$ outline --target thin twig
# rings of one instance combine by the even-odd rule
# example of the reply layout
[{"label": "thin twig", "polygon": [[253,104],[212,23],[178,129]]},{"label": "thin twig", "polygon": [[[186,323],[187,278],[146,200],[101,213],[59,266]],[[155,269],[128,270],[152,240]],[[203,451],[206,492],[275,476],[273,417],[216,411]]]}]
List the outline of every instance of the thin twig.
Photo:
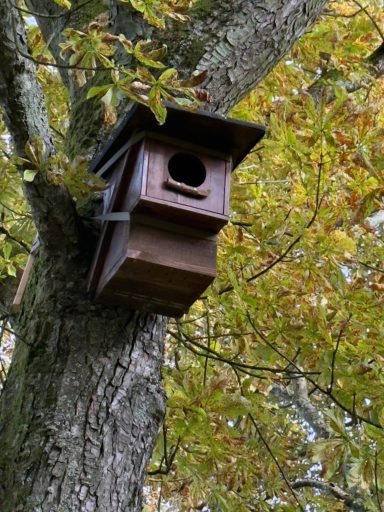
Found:
[{"label": "thin twig", "polygon": [[353,18],[363,11],[363,9],[361,8],[359,9],[353,13],[348,15],[344,14],[338,14],[334,12],[328,11],[324,11],[323,14],[325,16],[339,18],[337,17],[346,18]]},{"label": "thin twig", "polygon": [[383,273],[384,275],[384,269],[379,268],[366,263],[362,261],[358,260],[358,263],[363,266],[367,268],[376,272]]},{"label": "thin twig", "polygon": [[353,414],[352,419],[353,424],[355,424],[357,423],[356,406],[356,392],[354,392],[353,395],[353,399],[352,410]]},{"label": "thin twig", "polygon": [[265,381],[266,377],[256,374],[252,373],[251,371],[238,366],[237,364],[230,361],[225,360],[219,357],[214,356],[210,354],[205,354],[200,352],[195,349],[185,340],[179,340],[184,346],[188,350],[194,354],[200,357],[212,359],[212,360],[228,364],[231,368],[236,367],[238,371],[245,374]]},{"label": "thin twig", "polygon": [[0,205],[4,208],[6,209],[15,215],[19,216],[20,217],[25,217],[31,219],[32,219],[32,216],[30,214],[26,214],[19,212],[18,212],[14,210],[4,203],[5,202],[0,201]]},{"label": "thin twig", "polygon": [[[162,463],[161,461],[159,468],[156,470],[150,471],[149,470],[147,474],[151,476],[161,474],[161,475],[165,475],[169,473],[171,471],[175,457],[177,453],[181,443],[181,438],[179,437],[175,446],[171,447],[171,452],[169,456],[169,458],[167,453],[167,460],[165,469],[162,469]],[[165,454],[162,459],[162,462],[165,458]]]},{"label": "thin twig", "polygon": [[2,343],[5,331],[5,327],[9,319],[9,315],[4,315],[0,317],[1,324],[0,333],[0,345],[1,347]]},{"label": "thin twig", "polygon": [[[353,497],[347,492],[339,486],[332,483],[330,484],[323,481],[319,481],[314,479],[307,479],[299,479],[291,484],[294,489],[307,488],[312,488],[320,490],[328,493],[332,495],[337,499],[343,501],[346,505],[348,502],[348,508],[355,503],[355,497]],[[353,508],[354,511],[358,509]],[[352,508],[349,509],[352,510]]]},{"label": "thin twig", "polygon": [[165,420],[164,420],[162,429],[163,431],[163,445],[164,455],[164,459],[166,466],[168,466],[168,462],[167,445],[167,429]]},{"label": "thin twig", "polygon": [[27,254],[29,254],[31,248],[21,240],[16,239],[13,235],[11,235],[9,231],[5,228],[2,226],[0,226],[0,233],[4,234],[8,238],[19,245],[21,247],[25,250]]},{"label": "thin twig", "polygon": [[[257,279],[268,272],[285,258],[304,236],[304,234],[301,234],[292,241],[284,252],[278,257],[270,264],[266,267],[254,275],[244,280],[248,283],[253,281]],[[320,161],[319,166],[319,170],[317,182],[318,184],[316,194],[316,203],[314,212],[310,220],[306,225],[306,229],[310,228],[314,222],[317,216],[321,202],[319,194],[320,194],[319,188],[321,180],[322,172],[322,164]],[[225,288],[219,291],[218,296],[231,291],[234,289],[233,285],[230,285]]]},{"label": "thin twig", "polygon": [[369,18],[379,34],[383,42],[384,42],[384,34],[383,32],[374,18],[369,12],[367,9],[367,7],[362,6],[358,0],[352,0],[367,16]]},{"label": "thin twig", "polygon": [[3,327],[3,329],[16,337],[22,342],[26,345],[30,347],[34,346],[31,343],[27,341],[21,336],[13,330],[7,327]]},{"label": "thin twig", "polygon": [[[287,184],[290,183],[290,180],[285,179],[281,180],[260,180],[249,182],[240,182],[236,184],[240,186],[245,185],[249,185],[268,184],[279,184],[283,183]],[[244,170],[248,168],[257,167],[259,166],[254,165],[256,166],[251,166],[243,168]]]},{"label": "thin twig", "polygon": [[[212,340],[222,338],[226,338],[228,337],[233,338],[243,336],[249,336],[253,334],[253,332],[227,332],[229,333],[221,334],[210,334],[210,336],[194,336],[192,337],[188,336],[189,341],[204,341],[208,339],[208,338]],[[167,334],[171,335],[171,336],[175,333],[171,332],[173,331],[167,330]],[[184,333],[181,334],[185,335]]]},{"label": "thin twig", "polygon": [[161,508],[162,494],[163,481],[161,480],[159,487],[160,487],[159,492],[159,496],[157,506],[157,512],[161,512]]},{"label": "thin twig", "polygon": [[[252,414],[248,412],[248,416],[253,424],[261,440],[278,468],[280,473],[295,499],[299,506],[302,511],[304,512],[300,502],[297,497],[296,494],[287,478],[283,469],[279,462],[273,453],[269,445],[266,441],[259,428]],[[241,379],[235,368],[234,370],[239,386],[241,396],[245,396]]]},{"label": "thin twig", "polygon": [[[282,373],[295,374],[297,373],[302,374],[301,370],[298,372],[290,371],[286,368],[274,368],[252,365],[250,365],[232,360],[224,357],[221,354],[209,347],[201,344],[189,338],[183,333],[182,334],[186,339],[180,338],[173,334],[172,334],[174,338],[183,343],[187,342],[213,355],[217,359],[227,364],[234,365],[239,368],[243,368],[251,370],[264,371],[278,374]],[[319,372],[308,372],[308,374],[315,375],[319,375]],[[206,357],[204,354],[200,354],[201,356]]]},{"label": "thin twig", "polygon": [[50,129],[56,133],[57,135],[63,139],[65,138],[65,135],[51,124],[50,125]]},{"label": "thin twig", "polygon": [[255,428],[258,435],[260,439],[276,465],[283,479],[302,512],[304,512],[304,509],[299,500],[296,493],[285,474],[284,470],[264,437],[255,420],[252,414],[249,413],[248,415]]},{"label": "thin twig", "polygon": [[[324,395],[328,397],[338,406],[345,412],[349,414],[353,418],[355,418],[362,422],[378,428],[380,430],[384,430],[382,425],[362,416],[351,410],[347,407],[329,391],[322,388],[307,374],[303,373],[303,377],[315,387],[317,391]],[[257,329],[250,316],[249,311],[247,311],[246,315],[249,321],[255,332],[268,346],[285,360],[291,363],[291,364],[296,370],[299,375],[302,371],[296,364],[277,348],[272,344],[262,332]]]},{"label": "thin twig", "polygon": [[24,52],[20,47],[18,43],[18,39],[16,31],[15,22],[14,18],[12,16],[13,31],[14,41],[17,52],[23,57],[33,62],[37,65],[50,66],[60,69],[72,69],[88,71],[105,71],[114,69],[115,70],[121,69],[123,65],[117,66],[119,67],[114,66],[108,67],[102,66],[88,67],[76,65],[62,64],[47,62],[37,59],[28,53]]},{"label": "thin twig", "polygon": [[381,505],[381,501],[379,493],[378,478],[378,453],[376,448],[375,455],[374,474],[375,484],[375,488],[379,512],[383,512],[382,506]]},{"label": "thin twig", "polygon": [[74,13],[81,9],[88,4],[95,0],[85,0],[84,2],[73,8],[59,14],[52,14],[50,15],[33,11],[26,9],[22,8],[18,6],[12,2],[10,2],[12,6],[20,12],[33,16],[37,18],[52,19],[58,19],[64,17],[70,17]]},{"label": "thin twig", "polygon": [[339,347],[340,342],[342,337],[345,332],[346,327],[350,320],[352,316],[351,314],[350,314],[347,320],[343,322],[339,331],[338,337],[337,339],[335,348],[332,355],[331,369],[331,373],[330,384],[328,389],[329,393],[332,393],[334,383],[335,367],[336,357]]},{"label": "thin twig", "polygon": [[121,69],[121,66],[115,66],[105,67],[101,66],[89,67],[76,65],[62,64],[55,63],[51,62],[42,61],[33,57],[33,56],[21,50],[17,43],[15,43],[17,52],[22,56],[38,65],[49,66],[60,69],[69,69],[89,71],[100,71],[117,70]]},{"label": "thin twig", "polygon": [[[207,340],[207,347],[209,350],[211,344],[210,331],[209,311],[207,310],[206,320],[207,324],[207,335],[208,333]],[[205,361],[204,367],[203,378],[203,387],[207,386],[206,385],[207,373],[208,368],[208,364],[209,358],[207,357]]]}]

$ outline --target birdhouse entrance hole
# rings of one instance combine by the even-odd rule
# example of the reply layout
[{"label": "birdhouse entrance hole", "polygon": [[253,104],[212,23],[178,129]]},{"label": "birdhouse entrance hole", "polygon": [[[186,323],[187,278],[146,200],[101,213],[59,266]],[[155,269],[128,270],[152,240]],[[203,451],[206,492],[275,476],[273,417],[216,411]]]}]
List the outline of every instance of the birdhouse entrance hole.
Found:
[{"label": "birdhouse entrance hole", "polygon": [[171,177],[175,181],[191,187],[198,187],[203,184],[206,178],[206,170],[204,165],[199,158],[191,154],[183,153],[177,153],[171,157],[168,163],[168,170]]}]

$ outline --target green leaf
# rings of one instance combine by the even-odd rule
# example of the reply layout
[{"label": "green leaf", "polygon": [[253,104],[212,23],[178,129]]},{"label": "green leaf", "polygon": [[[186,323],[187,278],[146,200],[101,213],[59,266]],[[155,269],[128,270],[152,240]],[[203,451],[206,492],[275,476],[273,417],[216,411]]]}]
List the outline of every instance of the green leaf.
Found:
[{"label": "green leaf", "polygon": [[89,99],[99,95],[103,95],[111,89],[111,86],[112,88],[114,84],[108,84],[106,85],[98,86],[94,86],[89,89],[87,93],[87,99]]},{"label": "green leaf", "polygon": [[5,259],[7,260],[9,259],[12,252],[12,245],[8,242],[6,242],[3,247],[3,254]]},{"label": "green leaf", "polygon": [[38,171],[36,170],[31,170],[29,169],[24,171],[23,176],[24,181],[29,182],[33,182],[36,175]]},{"label": "green leaf", "polygon": [[7,271],[8,275],[15,277],[16,277],[17,273],[15,266],[11,263],[7,265]]}]

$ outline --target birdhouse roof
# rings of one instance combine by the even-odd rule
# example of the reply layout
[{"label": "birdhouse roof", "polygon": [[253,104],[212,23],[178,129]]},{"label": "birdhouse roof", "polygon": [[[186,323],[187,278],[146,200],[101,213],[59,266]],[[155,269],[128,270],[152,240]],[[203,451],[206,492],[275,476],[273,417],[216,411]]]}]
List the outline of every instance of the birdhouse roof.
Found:
[{"label": "birdhouse roof", "polygon": [[167,112],[166,122],[160,126],[149,108],[137,103],[129,112],[124,119],[113,132],[108,142],[92,161],[90,167],[91,172],[95,172],[101,167],[126,143],[133,133],[140,131],[147,131],[178,140],[183,141],[211,150],[227,154],[232,156],[233,166],[236,167],[251,150],[258,141],[263,137],[265,130],[262,126],[225,117],[201,110],[191,112],[169,103],[166,104]]}]

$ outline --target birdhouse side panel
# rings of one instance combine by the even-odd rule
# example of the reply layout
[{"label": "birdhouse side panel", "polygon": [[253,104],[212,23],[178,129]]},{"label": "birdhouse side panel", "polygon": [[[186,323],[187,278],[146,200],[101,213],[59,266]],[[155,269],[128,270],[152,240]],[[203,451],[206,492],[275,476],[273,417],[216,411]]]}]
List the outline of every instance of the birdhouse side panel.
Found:
[{"label": "birdhouse side panel", "polygon": [[119,189],[116,200],[113,207],[113,211],[122,211],[131,212],[144,192],[146,171],[147,162],[148,158],[145,153],[145,145],[143,140],[132,147],[130,154],[125,163],[121,180],[119,184]]},{"label": "birdhouse side panel", "polygon": [[[103,210],[103,215],[107,216],[112,212],[129,212],[130,205],[134,203],[134,198],[140,196],[144,157],[143,143],[141,142],[131,147],[117,162],[113,164],[106,174],[109,183],[109,187],[106,192]],[[98,245],[90,273],[88,289],[93,292],[101,282],[105,282],[107,277],[125,256],[129,233],[129,224],[125,221],[104,221],[102,227]],[[132,190],[131,194],[127,193]]]},{"label": "birdhouse side panel", "polygon": [[[96,289],[98,281],[105,265],[105,258],[108,257],[109,248],[113,234],[112,224],[104,221],[102,221],[101,230],[97,246],[89,274],[88,283],[88,290],[93,292]],[[118,196],[119,184],[121,181],[129,154],[127,153],[120,157],[117,161],[112,164],[105,174],[105,177],[108,182],[108,186],[103,195],[103,200],[102,211],[98,213],[104,216],[111,212],[114,204]]]}]

